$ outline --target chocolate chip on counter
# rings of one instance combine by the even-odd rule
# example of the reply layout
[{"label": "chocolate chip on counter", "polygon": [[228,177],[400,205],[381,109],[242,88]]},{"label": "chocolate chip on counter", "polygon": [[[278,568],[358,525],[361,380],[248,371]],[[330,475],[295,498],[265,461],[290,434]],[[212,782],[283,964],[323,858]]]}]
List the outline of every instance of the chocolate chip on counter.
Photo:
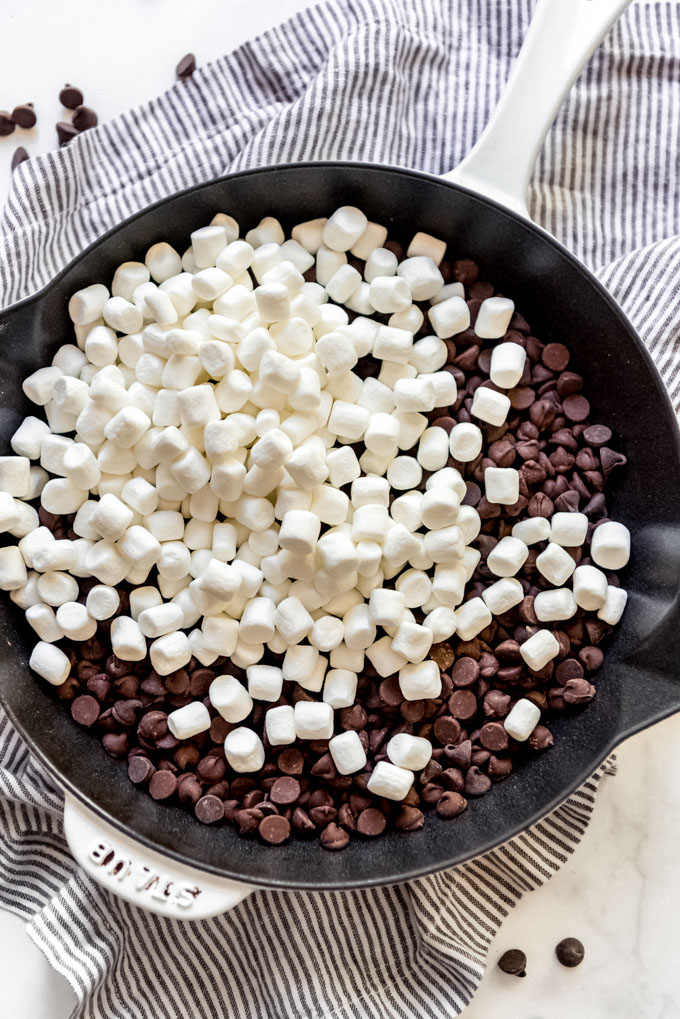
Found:
[{"label": "chocolate chip on counter", "polygon": [[11,162],[11,170],[13,171],[23,162],[29,159],[29,154],[25,148],[20,145],[14,152]]},{"label": "chocolate chip on counter", "polygon": [[438,799],[436,808],[438,816],[448,819],[454,818],[463,813],[467,806],[467,800],[458,792],[450,790],[444,792],[442,796]]},{"label": "chocolate chip on counter", "polygon": [[350,838],[349,832],[332,822],[323,829],[320,835],[320,842],[324,849],[334,851],[338,851],[344,849],[348,845]]},{"label": "chocolate chip on counter", "polygon": [[71,141],[79,134],[78,130],[72,123],[64,121],[56,123],[56,128],[58,139],[60,146],[65,145]]},{"label": "chocolate chip on counter", "polygon": [[526,964],[527,960],[524,952],[517,949],[513,949],[505,951],[498,961],[497,965],[505,974],[521,977],[526,977]]},{"label": "chocolate chip on counter", "polygon": [[211,794],[207,794],[199,799],[196,803],[194,809],[195,814],[198,820],[205,824],[212,824],[222,820],[224,813],[224,808],[222,800],[216,796]]},{"label": "chocolate chip on counter", "polygon": [[287,818],[277,814],[272,814],[263,818],[260,822],[259,827],[259,833],[265,842],[274,845],[279,845],[286,841],[290,836],[291,830],[291,825]]},{"label": "chocolate chip on counter", "polygon": [[14,132],[16,126],[9,111],[0,111],[0,136],[7,136]]},{"label": "chocolate chip on counter", "polygon": [[13,109],[11,116],[14,123],[18,126],[24,129],[30,129],[35,126],[37,119],[32,103],[28,103],[19,105]]},{"label": "chocolate chip on counter", "polygon": [[90,129],[96,126],[98,122],[98,118],[96,112],[89,107],[80,104],[74,111],[72,121],[73,126],[80,132]]},{"label": "chocolate chip on counter", "polygon": [[584,947],[581,941],[573,937],[569,937],[559,942],[555,949],[555,953],[559,962],[564,966],[570,968],[576,967],[583,961],[585,952]]},{"label": "chocolate chip on counter", "polygon": [[194,54],[188,52],[178,63],[175,70],[176,76],[179,80],[184,80],[192,76],[196,68],[196,62]]},{"label": "chocolate chip on counter", "polygon": [[64,107],[70,110],[74,110],[83,103],[84,97],[81,90],[67,83],[62,89],[59,94],[59,100]]}]

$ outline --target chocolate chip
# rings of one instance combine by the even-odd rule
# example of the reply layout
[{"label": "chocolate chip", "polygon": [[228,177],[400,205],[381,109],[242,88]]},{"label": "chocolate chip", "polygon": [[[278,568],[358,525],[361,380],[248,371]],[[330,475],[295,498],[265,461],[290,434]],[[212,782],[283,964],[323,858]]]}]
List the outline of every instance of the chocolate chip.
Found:
[{"label": "chocolate chip", "polygon": [[468,721],[476,715],[477,709],[477,701],[473,692],[466,689],[455,690],[448,701],[449,710],[454,718],[464,722]]},{"label": "chocolate chip", "polygon": [[224,808],[222,800],[215,795],[209,794],[200,798],[196,803],[194,808],[195,814],[198,820],[205,824],[211,824],[222,820],[224,813]]},{"label": "chocolate chip", "polygon": [[464,812],[467,806],[467,800],[458,792],[450,790],[444,792],[437,802],[436,810],[439,816],[448,819],[457,817]]},{"label": "chocolate chip", "polygon": [[498,961],[497,965],[505,974],[521,977],[526,977],[526,955],[522,950],[515,949],[505,951]]},{"label": "chocolate chip", "polygon": [[176,76],[179,80],[184,80],[192,76],[196,69],[196,63],[194,54],[188,52],[178,63],[175,70]]},{"label": "chocolate chip", "polygon": [[595,687],[586,680],[582,678],[575,678],[569,680],[564,686],[562,695],[565,703],[572,705],[577,705],[587,703],[592,700],[595,694]]},{"label": "chocolate chip", "polygon": [[467,796],[478,797],[483,796],[489,789],[491,785],[491,781],[486,774],[482,773],[477,765],[472,764],[467,773],[465,783],[465,792]]},{"label": "chocolate chip", "polygon": [[397,830],[407,832],[420,830],[424,824],[424,815],[422,811],[415,807],[411,806],[402,806],[398,811],[394,819],[394,823]]},{"label": "chocolate chip", "polygon": [[471,686],[475,683],[479,676],[479,663],[469,656],[464,656],[456,661],[451,671],[451,677],[455,686],[466,688]]},{"label": "chocolate chip", "polygon": [[580,965],[584,958],[585,950],[581,941],[573,937],[569,937],[559,942],[555,949],[555,953],[559,962],[565,967],[572,968]]},{"label": "chocolate chip", "polygon": [[333,822],[325,827],[320,835],[320,842],[324,849],[334,851],[338,851],[344,849],[348,845],[350,837],[348,832]]},{"label": "chocolate chip", "polygon": [[84,97],[81,90],[67,83],[62,89],[59,94],[59,99],[62,105],[67,109],[74,110],[83,103]]},{"label": "chocolate chip", "polygon": [[20,145],[14,152],[11,162],[11,168],[12,172],[23,162],[29,159],[29,154],[25,148]]},{"label": "chocolate chip", "polygon": [[580,649],[579,654],[579,658],[586,669],[590,672],[598,671],[602,665],[604,656],[602,650],[591,646],[587,646]]},{"label": "chocolate chip", "polygon": [[434,734],[437,740],[443,745],[456,743],[460,736],[461,730],[461,726],[456,717],[445,715],[436,719],[434,726]]},{"label": "chocolate chip", "polygon": [[175,793],[177,786],[177,780],[174,774],[168,770],[160,770],[155,772],[150,781],[149,788],[150,795],[156,800],[163,800],[168,798]]},{"label": "chocolate chip", "polygon": [[77,696],[71,705],[71,712],[72,716],[77,723],[85,727],[91,727],[97,720],[100,713],[100,706],[97,700],[89,694]]},{"label": "chocolate chip", "polygon": [[554,740],[552,734],[548,728],[542,725],[537,725],[527,741],[527,745],[533,750],[539,751],[547,749],[554,745]]},{"label": "chocolate chip", "polygon": [[74,111],[72,120],[72,124],[75,129],[80,132],[90,129],[96,126],[98,122],[97,114],[90,108],[80,104]]},{"label": "chocolate chip", "polygon": [[568,395],[563,401],[563,408],[565,416],[571,421],[576,422],[581,422],[586,420],[590,413],[590,405],[588,400],[582,395]]},{"label": "chocolate chip", "polygon": [[226,769],[225,761],[220,757],[212,754],[201,759],[197,766],[197,776],[204,782],[211,784],[219,781],[224,777]]},{"label": "chocolate chip", "polygon": [[9,111],[0,111],[0,136],[8,136],[14,131],[16,126]]},{"label": "chocolate chip", "polygon": [[155,772],[155,768],[149,759],[140,755],[136,755],[129,760],[128,767],[128,776],[133,783],[138,784],[142,784],[148,782]]},{"label": "chocolate chip", "polygon": [[284,777],[276,779],[270,790],[270,798],[273,803],[286,806],[292,804],[299,798],[301,791],[300,783],[294,778],[285,775]]},{"label": "chocolate chip", "polygon": [[268,843],[274,845],[280,845],[290,837],[291,827],[289,820],[281,815],[272,814],[263,818],[260,822],[259,827],[259,835]]},{"label": "chocolate chip", "polygon": [[479,739],[483,746],[487,749],[494,752],[503,751],[507,749],[509,745],[509,740],[508,735],[503,725],[498,722],[488,722],[483,725],[480,731]]},{"label": "chocolate chip", "polygon": [[359,833],[367,837],[375,837],[381,835],[385,829],[387,821],[386,817],[379,809],[371,807],[361,812],[357,819],[357,829]]},{"label": "chocolate chip", "polygon": [[79,134],[78,130],[72,123],[64,121],[56,123],[56,128],[58,139],[60,146],[65,145],[71,141]]},{"label": "chocolate chip", "polygon": [[570,358],[569,350],[566,346],[560,343],[548,343],[544,348],[542,352],[542,361],[544,365],[552,371],[563,371],[568,365]]},{"label": "chocolate chip", "polygon": [[13,109],[11,116],[16,125],[24,129],[30,129],[34,127],[37,121],[37,118],[32,104],[28,103],[19,105]]}]

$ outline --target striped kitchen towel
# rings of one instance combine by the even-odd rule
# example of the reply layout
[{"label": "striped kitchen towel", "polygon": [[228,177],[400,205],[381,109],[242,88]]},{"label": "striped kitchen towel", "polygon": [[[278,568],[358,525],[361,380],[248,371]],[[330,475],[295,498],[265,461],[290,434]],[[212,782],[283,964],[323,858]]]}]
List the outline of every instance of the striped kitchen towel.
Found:
[{"label": "striped kitchen towel", "polygon": [[[78,994],[76,1016],[91,1019],[331,1019],[449,1019],[468,1004],[480,980],[492,937],[518,898],[550,877],[567,860],[586,828],[605,766],[554,814],[507,845],[463,867],[398,887],[348,893],[291,894],[260,891],[222,918],[188,924],[155,918],[102,891],[76,869],[63,840],[60,795],[4,718],[0,719],[0,902],[27,919],[29,933]],[[457,164],[484,126],[529,23],[531,0],[329,0],[207,67],[148,104],[77,138],[69,147],[20,165],[1,220],[0,303],[7,305],[43,286],[89,242],[138,208],[191,184],[242,168],[288,160],[343,159],[390,162],[440,174]],[[680,88],[680,4],[642,1],[630,7],[573,89],[541,155],[532,190],[533,215],[596,271],[644,337],[676,402],[679,395],[677,342],[680,335],[680,209],[676,197],[679,172]]]}]

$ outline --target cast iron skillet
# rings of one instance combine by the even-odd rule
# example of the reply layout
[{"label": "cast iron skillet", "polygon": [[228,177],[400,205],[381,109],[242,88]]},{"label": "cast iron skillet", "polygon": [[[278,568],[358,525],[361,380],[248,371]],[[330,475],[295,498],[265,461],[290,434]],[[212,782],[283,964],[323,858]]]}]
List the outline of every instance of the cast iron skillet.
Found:
[{"label": "cast iron skillet", "polygon": [[676,663],[680,654],[680,444],[673,410],[647,351],[616,304],[576,259],[543,231],[493,202],[438,178],[401,169],[369,165],[322,163],[256,169],[191,189],[138,214],[94,244],[42,292],[0,315],[0,452],[10,453],[9,438],[24,416],[36,410],[21,394],[22,378],[50,360],[57,347],[72,338],[66,303],[73,291],[93,281],[109,282],[116,266],[164,238],[183,250],[191,232],[221,210],[236,214],[243,232],[268,213],[279,217],[286,228],[345,204],[359,205],[371,219],[388,225],[392,236],[408,241],[416,228],[447,239],[453,257],[471,257],[480,263],[483,276],[514,300],[541,340],[566,342],[572,353],[571,367],[584,375],[594,421],[606,422],[614,432],[613,446],[627,454],[629,464],[608,496],[609,513],[632,529],[634,556],[621,578],[631,595],[624,619],[609,642],[594,701],[583,712],[550,723],[556,738],[555,748],[528,762],[452,823],[429,815],[421,833],[389,835],[373,842],[352,841],[343,854],[324,853],[316,842],[295,841],[274,851],[239,837],[234,829],[202,826],[184,809],[156,803],[128,781],[125,766],[108,758],[97,738],[78,728],[62,705],[27,670],[28,650],[35,641],[19,610],[6,598],[0,599],[0,696],[10,716],[30,748],[62,786],[127,835],[190,866],[249,883],[318,890],[395,883],[450,866],[490,850],[546,814],[578,787],[622,739],[680,709],[680,680]]}]

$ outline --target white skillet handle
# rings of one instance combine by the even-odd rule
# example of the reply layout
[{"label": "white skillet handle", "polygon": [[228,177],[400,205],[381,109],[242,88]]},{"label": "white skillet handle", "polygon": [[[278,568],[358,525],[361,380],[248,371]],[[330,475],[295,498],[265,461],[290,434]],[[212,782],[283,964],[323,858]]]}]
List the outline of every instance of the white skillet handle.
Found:
[{"label": "white skillet handle", "polygon": [[484,131],[466,158],[444,178],[487,196],[528,218],[527,190],[537,157],[547,133],[567,93],[583,67],[603,38],[631,0],[538,0],[536,11],[500,100]]},{"label": "white skillet handle", "polygon": [[64,808],[64,832],[71,851],[83,870],[99,884],[116,895],[147,911],[175,919],[197,920],[221,914],[235,906],[256,889],[252,886],[215,877],[203,871],[188,868],[151,850],[120,833],[66,793]]}]

